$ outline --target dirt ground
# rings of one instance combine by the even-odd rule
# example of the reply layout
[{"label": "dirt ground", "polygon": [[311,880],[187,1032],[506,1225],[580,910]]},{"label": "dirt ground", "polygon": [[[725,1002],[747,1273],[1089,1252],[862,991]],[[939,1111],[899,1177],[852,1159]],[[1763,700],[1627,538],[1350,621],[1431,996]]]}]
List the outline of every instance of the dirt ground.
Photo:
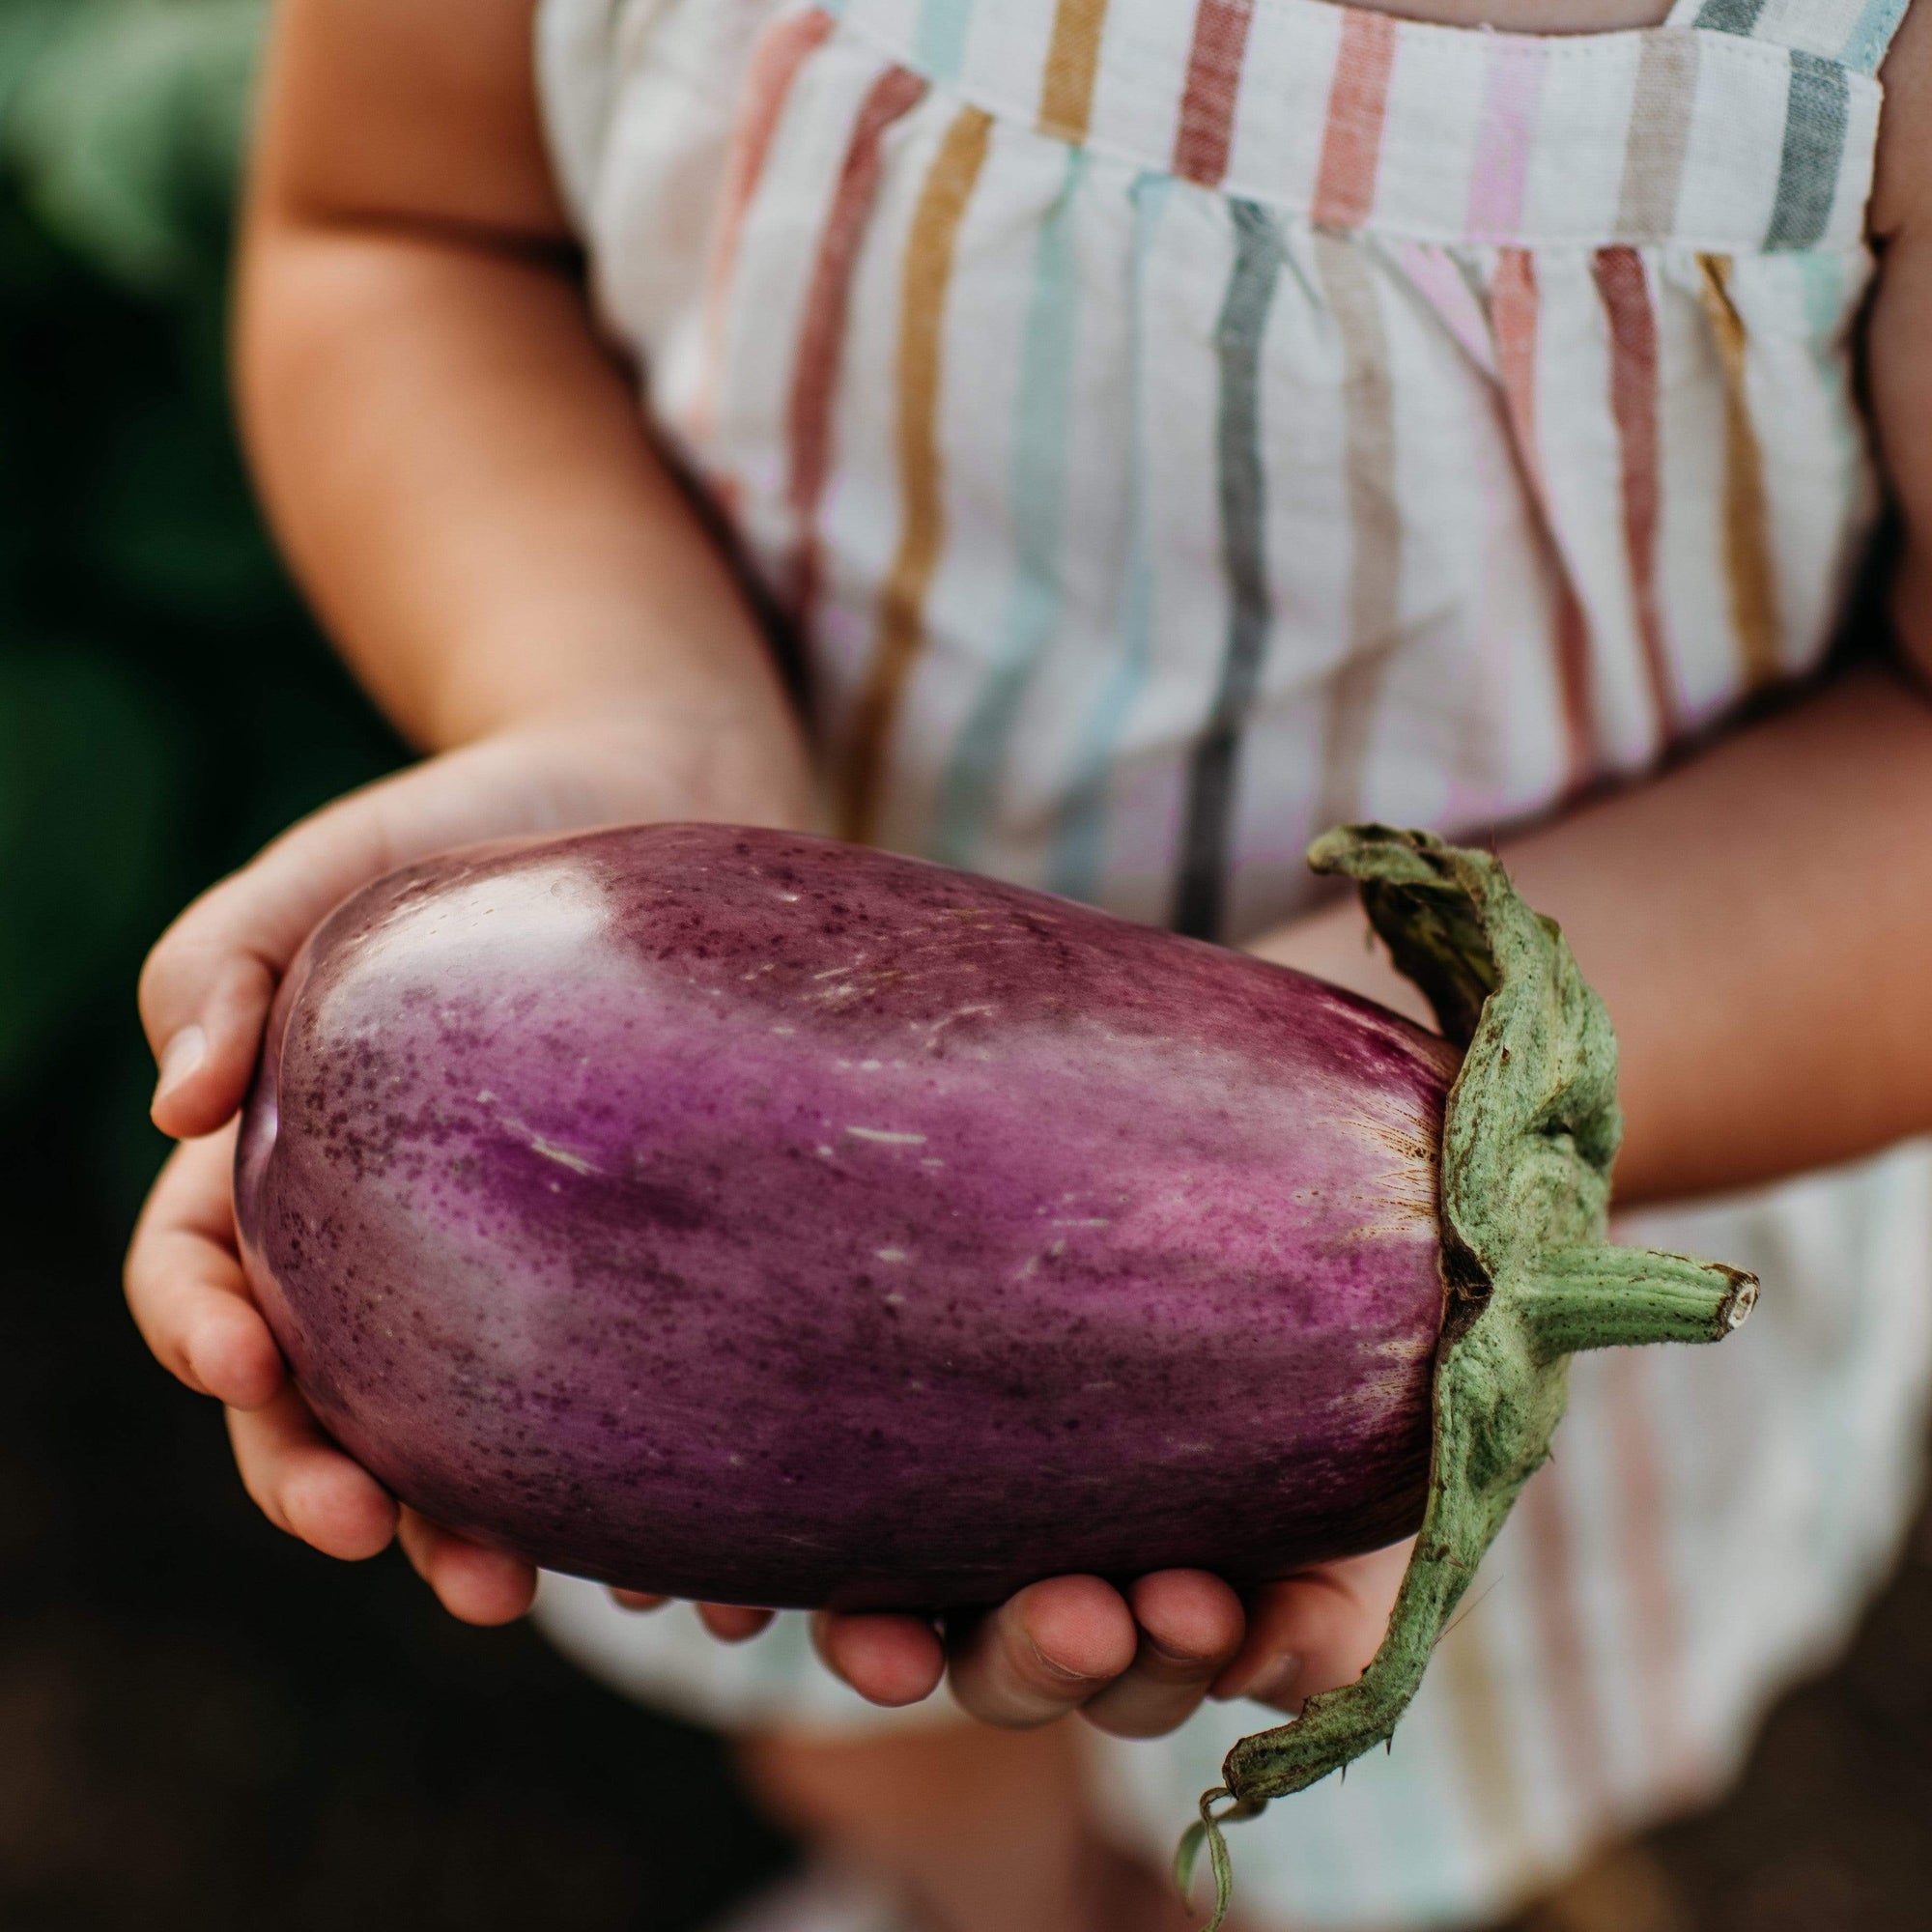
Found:
[{"label": "dirt ground", "polygon": [[[606,1696],[526,1632],[469,1633],[444,1619],[394,1561],[354,1571],[327,1564],[273,1534],[241,1497],[214,1415],[164,1382],[126,1324],[115,1279],[123,1227],[76,1189],[68,1125],[42,1115],[0,1136],[0,1932],[681,1932],[782,1865],[789,1850],[745,1810],[715,1746]],[[1885,1932],[1932,1923],[1932,1521],[1927,1521],[1847,1661],[1777,1710],[1740,1791],[1715,1814],[1677,1825],[1601,1862],[1511,1932]]]}]

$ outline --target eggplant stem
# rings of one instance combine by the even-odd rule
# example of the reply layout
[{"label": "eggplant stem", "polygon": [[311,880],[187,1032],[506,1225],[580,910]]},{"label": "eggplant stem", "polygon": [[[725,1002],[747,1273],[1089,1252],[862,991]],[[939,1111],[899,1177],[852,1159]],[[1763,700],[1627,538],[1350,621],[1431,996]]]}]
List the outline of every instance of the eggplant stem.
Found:
[{"label": "eggplant stem", "polygon": [[1606,1245],[1550,1252],[1540,1274],[1522,1279],[1523,1315],[1535,1335],[1539,1354],[1547,1360],[1590,1349],[1678,1342],[1717,1341],[1744,1322],[1755,1303],[1758,1288],[1755,1277],[1721,1264],[1707,1264],[1673,1254]]},{"label": "eggplant stem", "polygon": [[1522,1487],[1546,1460],[1566,1402],[1568,1356],[1586,1348],[1720,1340],[1750,1313],[1756,1278],[1733,1268],[1609,1242],[1610,1174],[1623,1129],[1615,1096],[1616,1040],[1605,1007],[1581,978],[1559,929],[1521,901],[1493,855],[1447,845],[1431,835],[1367,824],[1327,833],[1309,852],[1314,869],[1356,878],[1370,919],[1399,966],[1430,998],[1445,1036],[1465,1050],[1445,1112],[1437,1194],[1446,1306],[1434,1375],[1432,1463],[1424,1518],[1381,1648],[1357,1683],[1308,1699],[1298,1719],[1236,1743],[1176,1860],[1182,1889],[1205,1842],[1216,1876],[1216,1909],[1208,1932],[1223,1925],[1233,1884],[1220,1826],[1316,1782],[1392,1737],[1436,1644]]},{"label": "eggplant stem", "polygon": [[[1208,1852],[1216,1897],[1212,1916],[1202,1932],[1220,1932],[1232,1903],[1233,1884],[1232,1861],[1222,1830],[1224,1825],[1261,1814],[1266,1803],[1238,1800],[1223,1786],[1205,1792],[1199,1803],[1200,1820],[1189,1828],[1180,1840],[1174,1863],[1175,1884],[1184,1899],[1190,1893],[1199,1854],[1205,1843]],[[1217,1816],[1214,1807],[1221,1800],[1231,1800],[1228,1809]]]}]

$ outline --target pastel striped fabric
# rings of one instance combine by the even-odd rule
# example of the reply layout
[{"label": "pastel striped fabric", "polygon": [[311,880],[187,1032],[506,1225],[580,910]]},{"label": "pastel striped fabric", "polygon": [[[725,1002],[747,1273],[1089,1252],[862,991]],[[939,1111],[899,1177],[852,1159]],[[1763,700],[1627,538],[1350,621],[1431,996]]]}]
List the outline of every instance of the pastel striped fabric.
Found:
[{"label": "pastel striped fabric", "polygon": [[806,639],[843,831],[1064,890],[1208,935],[1237,938],[1298,903],[1305,831],[1362,813],[1467,826],[1517,816],[1653,758],[1748,693],[1816,663],[1869,521],[1874,492],[1850,396],[1847,334],[1870,270],[1862,240],[1888,14],[1711,0],[1656,31],[1557,39],[1466,32],[1309,1],[847,0],[840,14],[760,0],[694,5],[551,0],[544,30],[559,160],[590,243],[609,320],[650,368],[650,406],[722,501]]},{"label": "pastel striped fabric", "polygon": [[[718,502],[803,643],[833,805],[842,831],[1235,942],[1306,905],[1305,840],[1339,818],[1372,816],[1479,835],[1654,761],[1749,696],[1818,665],[1876,510],[1871,460],[1852,391],[1851,333],[1873,269],[1864,237],[1885,51],[1904,0],[1684,0],[1657,30],[1554,39],[1462,30],[1301,0],[544,0],[537,51],[549,130],[608,327],[644,371],[644,406]],[[1541,1481],[1392,1760],[1249,1836],[1276,1909],[1312,1924],[1442,1920],[1491,1910],[1604,1832],[1709,1785],[1781,1673],[1835,1630],[1888,1548],[1907,1494],[1929,1350],[1900,1304],[1932,1254],[1923,1157],[1912,1154],[1733,1209],[1702,1246],[1771,1257],[1766,1316],[1716,1356],[1590,1365],[1555,1475]],[[714,1718],[848,1712],[783,1633],[737,1662],[559,1587],[554,1614],[625,1679]],[[1166,1746],[1111,1751],[1127,1812],[1164,1831],[1236,1726],[1219,1713]],[[1799,1238],[1810,1224],[1887,1231],[1883,1280],[1827,1257],[1881,1252]],[[1714,1468],[1718,1424],[1752,1446]]]}]

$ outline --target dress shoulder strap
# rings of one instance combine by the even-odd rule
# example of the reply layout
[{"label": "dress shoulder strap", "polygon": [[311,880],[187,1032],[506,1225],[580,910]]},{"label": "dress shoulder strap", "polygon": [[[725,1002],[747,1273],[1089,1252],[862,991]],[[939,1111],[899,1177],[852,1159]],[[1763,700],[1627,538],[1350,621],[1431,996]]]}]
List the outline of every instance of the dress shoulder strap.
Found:
[{"label": "dress shoulder strap", "polygon": [[1877,72],[1910,0],[1676,0],[1667,25],[1722,33],[1779,46],[1868,75]]}]

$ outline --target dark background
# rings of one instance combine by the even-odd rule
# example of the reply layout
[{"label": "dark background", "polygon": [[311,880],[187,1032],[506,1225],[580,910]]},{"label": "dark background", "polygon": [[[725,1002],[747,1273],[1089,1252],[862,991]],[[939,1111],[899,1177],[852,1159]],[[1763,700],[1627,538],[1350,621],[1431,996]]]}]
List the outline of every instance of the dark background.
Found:
[{"label": "dark background", "polygon": [[[397,763],[402,752],[335,667],[284,582],[251,514],[227,423],[220,361],[227,202],[259,16],[256,0],[0,0],[0,1932],[288,1927],[316,1932],[674,1932],[779,1867],[787,1851],[746,1812],[711,1742],[625,1706],[569,1669],[528,1631],[477,1634],[450,1623],[394,1559],[347,1570],[278,1537],[242,1499],[214,1411],[174,1387],[145,1356],[118,1298],[119,1251],[162,1147],[144,1122],[149,1067],[130,998],[143,950],[181,903],[302,811]],[[1742,1790],[1720,1810],[1609,1856],[1522,1920],[1520,1932],[1884,1932],[1932,1922],[1932,1530],[1924,1528],[1847,1662],[1776,1713]]]}]

